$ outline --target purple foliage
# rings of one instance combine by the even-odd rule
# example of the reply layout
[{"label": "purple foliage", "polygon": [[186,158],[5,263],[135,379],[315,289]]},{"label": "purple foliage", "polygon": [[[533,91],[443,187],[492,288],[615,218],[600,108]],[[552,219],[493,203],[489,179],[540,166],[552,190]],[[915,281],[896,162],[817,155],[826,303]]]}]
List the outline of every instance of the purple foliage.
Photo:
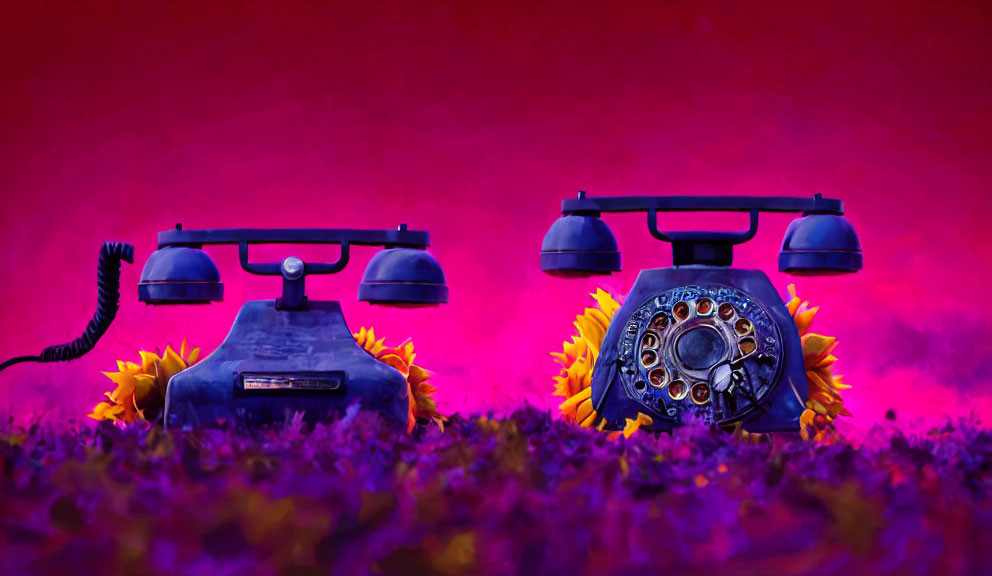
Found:
[{"label": "purple foliage", "polygon": [[0,573],[5,574],[351,574],[807,574],[979,574],[992,544],[992,433],[964,423],[913,437],[879,426],[860,444],[813,445],[791,437],[747,441],[697,425],[658,436],[642,432],[626,440],[568,425],[531,408],[504,418],[453,418],[443,435],[434,427],[419,427],[412,436],[389,428],[369,412],[352,413],[337,422],[307,430],[298,422],[278,430],[165,433],[155,427],[79,427],[40,425],[7,431],[0,441],[3,463],[0,490]]}]

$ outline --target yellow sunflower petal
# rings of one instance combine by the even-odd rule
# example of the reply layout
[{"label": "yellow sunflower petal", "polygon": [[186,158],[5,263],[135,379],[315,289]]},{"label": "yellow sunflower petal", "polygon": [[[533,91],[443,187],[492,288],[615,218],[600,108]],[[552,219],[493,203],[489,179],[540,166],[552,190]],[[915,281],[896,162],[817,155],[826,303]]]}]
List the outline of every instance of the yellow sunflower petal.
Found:
[{"label": "yellow sunflower petal", "polygon": [[788,291],[790,298],[787,303],[786,306],[790,316],[794,316],[798,310],[801,304],[801,300],[797,297],[796,293],[795,284],[788,284]]},{"label": "yellow sunflower petal", "polygon": [[165,388],[160,388],[157,384],[157,378],[151,375],[143,375],[135,375],[136,385],[134,389],[134,395],[135,401],[138,405],[142,405],[146,399],[148,399],[150,395],[154,394],[161,398],[164,398]]},{"label": "yellow sunflower petal", "polygon": [[165,372],[164,378],[168,381],[171,377],[181,371],[186,369],[186,363],[182,358],[171,346],[167,346],[161,361],[161,366]]},{"label": "yellow sunflower petal", "polygon": [[432,386],[428,388],[422,385],[418,387],[412,387],[413,397],[415,401],[414,412],[417,417],[427,419],[429,418],[442,421],[446,418],[438,413],[436,403],[432,396],[437,389]]},{"label": "yellow sunflower petal", "polygon": [[610,318],[605,315],[599,308],[585,308],[586,316],[592,321],[599,325],[604,336],[610,324]]},{"label": "yellow sunflower petal", "polygon": [[817,362],[814,366],[808,366],[807,369],[815,369],[826,368],[830,366],[836,362],[837,358],[831,354],[828,354]]},{"label": "yellow sunflower petal", "polygon": [[139,351],[139,355],[141,358],[141,372],[146,374],[155,373],[153,366],[155,361],[160,360],[159,356],[154,353],[146,351]]},{"label": "yellow sunflower petal", "polygon": [[805,363],[805,367],[809,369],[817,365],[823,360],[829,356],[832,351],[836,348],[838,342],[836,338],[813,333],[807,333],[801,337],[801,342]]},{"label": "yellow sunflower petal", "polygon": [[581,378],[578,381],[577,389],[575,391],[576,395],[587,389],[591,389],[591,382],[592,370],[590,369],[582,374]]},{"label": "yellow sunflower petal", "polygon": [[626,418],[626,424],[623,430],[623,437],[628,438],[636,432],[643,426],[651,425],[654,422],[652,418],[640,412],[638,412],[636,419]]},{"label": "yellow sunflower petal", "polygon": [[114,382],[118,385],[113,392],[108,396],[114,403],[123,403],[125,398],[129,398],[133,394],[137,385],[136,376],[125,375],[128,376]]},{"label": "yellow sunflower petal", "polygon": [[607,292],[598,287],[596,292],[590,295],[596,300],[599,307],[608,318],[612,318],[620,307],[620,303]]},{"label": "yellow sunflower petal", "polygon": [[438,390],[436,387],[426,382],[414,383],[411,380],[411,384],[418,395],[418,397],[423,396],[428,397],[432,395]]},{"label": "yellow sunflower petal", "polygon": [[822,404],[814,398],[810,398],[807,402],[807,407],[811,409],[818,414],[827,414],[828,412],[827,408]]},{"label": "yellow sunflower petal", "polygon": [[831,402],[825,405],[826,410],[828,415],[830,419],[836,418],[840,414],[851,415],[844,407],[841,401],[837,400],[838,401]]},{"label": "yellow sunflower petal", "polygon": [[590,399],[592,390],[591,388],[586,388],[573,395],[559,405],[559,409],[563,411],[576,407],[583,402]]},{"label": "yellow sunflower petal", "polygon": [[113,382],[119,386],[121,386],[133,388],[135,376],[126,372],[102,372],[103,375],[107,377]]},{"label": "yellow sunflower petal", "polygon": [[832,379],[818,371],[807,371],[806,374],[808,383],[811,390],[814,389],[827,391],[831,391],[831,383]]},{"label": "yellow sunflower petal", "polygon": [[558,363],[564,366],[569,365],[587,353],[588,347],[586,340],[574,335],[571,342],[566,341],[563,345],[563,352],[559,353],[551,353],[551,355],[557,359]]},{"label": "yellow sunflower petal", "polygon": [[581,422],[585,421],[585,419],[594,413],[592,400],[590,398],[580,403],[577,408],[576,415],[576,419]]},{"label": "yellow sunflower petal", "polygon": [[850,389],[851,386],[842,383],[842,375],[837,375],[832,378],[832,385],[835,389],[839,390],[843,390]]},{"label": "yellow sunflower petal", "polygon": [[605,332],[597,322],[587,316],[584,315],[577,318],[574,324],[581,337],[587,340],[589,344],[593,344],[598,347],[602,342]]},{"label": "yellow sunflower petal", "polygon": [[581,427],[591,428],[595,422],[597,417],[597,413],[593,410],[588,414],[586,415],[584,419],[578,420]]},{"label": "yellow sunflower petal", "polygon": [[567,386],[567,395],[571,396],[579,392],[583,388],[584,378],[591,371],[586,363],[582,361],[577,361],[565,370],[565,374]]},{"label": "yellow sunflower petal", "polygon": [[800,311],[795,315],[795,321],[798,331],[801,336],[806,334],[819,308],[815,307],[806,310]]},{"label": "yellow sunflower petal", "polygon": [[414,384],[418,384],[422,382],[426,382],[431,376],[430,372],[417,365],[410,365],[408,379]]},{"label": "yellow sunflower petal", "polygon": [[111,410],[116,406],[112,403],[106,402],[99,402],[93,409],[91,413],[87,415],[89,417],[99,421],[111,419]]},{"label": "yellow sunflower petal", "polygon": [[385,348],[384,344],[384,339],[376,340],[374,330],[374,328],[367,329],[363,326],[358,333],[353,335],[360,346],[373,356],[379,355]]},{"label": "yellow sunflower petal", "polygon": [[363,348],[365,343],[367,339],[367,332],[366,328],[362,325],[358,333],[354,333],[353,337],[358,345]]},{"label": "yellow sunflower petal", "polygon": [[412,365],[416,356],[414,352],[413,344],[408,340],[398,346],[390,348],[384,348],[380,355],[393,355],[397,356],[408,366]]},{"label": "yellow sunflower petal", "polygon": [[378,360],[396,369],[407,378],[409,372],[409,366],[401,356],[391,353],[386,353],[377,357]]}]

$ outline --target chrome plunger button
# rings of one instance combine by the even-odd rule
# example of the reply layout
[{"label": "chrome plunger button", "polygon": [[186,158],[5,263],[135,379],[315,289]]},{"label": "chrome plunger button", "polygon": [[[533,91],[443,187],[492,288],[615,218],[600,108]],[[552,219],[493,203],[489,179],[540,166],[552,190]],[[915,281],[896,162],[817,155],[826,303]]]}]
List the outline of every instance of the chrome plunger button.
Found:
[{"label": "chrome plunger button", "polygon": [[281,267],[283,276],[291,280],[297,280],[303,276],[305,269],[305,263],[299,258],[291,256],[284,260]]},{"label": "chrome plunger button", "polygon": [[675,343],[675,351],[678,359],[683,366],[690,370],[707,370],[722,359],[726,355],[728,344],[719,332],[709,327],[701,326],[689,330],[680,335]]}]

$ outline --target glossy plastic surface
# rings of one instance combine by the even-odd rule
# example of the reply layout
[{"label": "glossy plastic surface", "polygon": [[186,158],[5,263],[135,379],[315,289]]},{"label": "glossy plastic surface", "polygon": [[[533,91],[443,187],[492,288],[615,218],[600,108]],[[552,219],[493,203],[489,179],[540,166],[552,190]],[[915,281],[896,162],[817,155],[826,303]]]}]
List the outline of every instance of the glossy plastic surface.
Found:
[{"label": "glossy plastic surface", "polygon": [[182,246],[167,246],[157,250],[150,255],[143,268],[138,286],[138,296],[140,301],[155,305],[170,304],[206,303],[223,300],[223,286],[218,269],[210,256],[200,249]]}]

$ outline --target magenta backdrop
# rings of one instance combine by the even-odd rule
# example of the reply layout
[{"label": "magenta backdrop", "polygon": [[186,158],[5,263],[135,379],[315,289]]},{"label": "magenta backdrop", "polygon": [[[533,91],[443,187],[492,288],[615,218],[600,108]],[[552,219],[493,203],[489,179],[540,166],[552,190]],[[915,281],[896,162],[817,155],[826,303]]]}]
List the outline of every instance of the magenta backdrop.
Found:
[{"label": "magenta backdrop", "polygon": [[[93,353],[64,365],[19,365],[0,374],[0,410],[21,419],[43,411],[59,417],[82,416],[110,385],[98,371],[185,336],[209,350],[219,345],[243,300],[274,297],[280,281],[241,273],[234,249],[211,249],[226,285],[226,302],[208,307],[146,307],[135,299],[140,266],[155,246],[156,232],[181,221],[188,227],[392,227],[402,222],[431,232],[434,253],[447,271],[452,303],[432,310],[382,310],[356,302],[356,286],[372,248],[358,253],[345,273],[308,282],[310,297],[341,300],[351,328],[370,324],[392,341],[413,337],[421,364],[434,370],[443,410],[454,411],[557,405],[549,393],[555,368],[549,356],[572,331],[571,323],[598,283],[624,293],[642,268],[670,265],[669,247],[650,240],[641,217],[608,216],[624,253],[624,272],[602,281],[546,278],[538,269],[539,244],[562,199],[581,187],[595,194],[827,194],[843,198],[864,245],[867,269],[854,277],[797,280],[800,294],[823,306],[814,328],[841,338],[839,368],[849,383],[855,426],[868,426],[894,407],[902,419],[992,414],[989,281],[992,156],[992,4],[898,3],[609,3],[499,3],[305,5],[41,4],[4,3],[0,10],[0,241],[3,269],[0,356],[27,354],[78,336],[94,309],[96,252],[104,239],[133,242],[138,262],[124,269],[120,317]],[[778,244],[790,216],[765,217],[757,239],[737,252],[736,265],[766,270],[783,292],[790,279],[774,271]],[[258,255],[285,256],[292,251],[275,247]],[[308,247],[300,256],[321,257],[322,250]]]}]

